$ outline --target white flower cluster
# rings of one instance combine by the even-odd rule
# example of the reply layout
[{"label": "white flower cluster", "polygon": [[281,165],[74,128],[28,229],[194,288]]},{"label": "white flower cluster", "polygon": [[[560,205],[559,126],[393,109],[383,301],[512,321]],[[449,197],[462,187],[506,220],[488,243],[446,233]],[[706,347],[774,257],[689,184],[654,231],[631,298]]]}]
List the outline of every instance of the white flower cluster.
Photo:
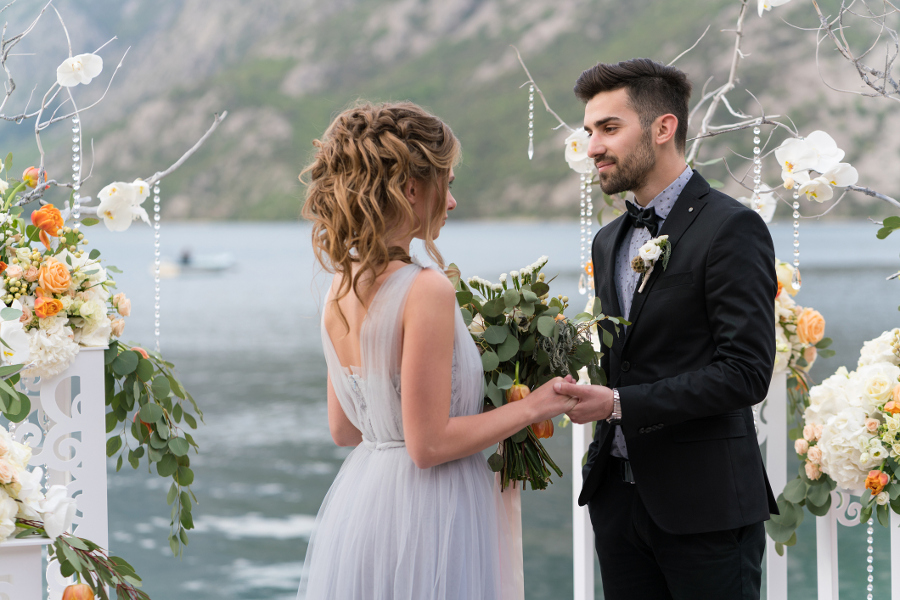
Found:
[{"label": "white flower cluster", "polygon": [[[782,168],[782,178],[786,189],[798,188],[799,193],[806,195],[808,199],[823,202],[831,199],[834,193],[832,186],[843,187],[856,184],[858,180],[858,171],[847,163],[840,162],[845,155],[844,151],[838,148],[833,138],[823,131],[814,131],[805,138],[788,138],[775,150],[775,156]],[[811,173],[821,174],[813,177]]]},{"label": "white flower cluster", "polygon": [[809,448],[807,472],[819,470],[831,477],[839,487],[854,491],[864,490],[869,471],[880,466],[887,457],[900,457],[900,442],[897,435],[900,430],[900,418],[880,409],[891,399],[900,379],[900,361],[889,346],[900,330],[894,329],[864,344],[858,369],[852,372],[842,367],[820,384],[810,389],[808,406],[804,415],[805,424],[804,437],[816,446]]},{"label": "white flower cluster", "polygon": [[43,521],[45,530],[50,539],[55,539],[70,527],[76,511],[76,501],[69,496],[67,488],[61,485],[54,485],[44,495],[41,485],[43,473],[39,467],[28,471],[28,463],[31,459],[32,451],[30,447],[15,441],[10,433],[4,428],[0,428],[0,544],[16,532],[16,518]]},{"label": "white flower cluster", "polygon": [[470,287],[480,288],[484,290],[489,290],[497,292],[502,291],[503,287],[500,283],[493,283],[487,280],[477,276],[474,276],[467,279],[467,282]]}]

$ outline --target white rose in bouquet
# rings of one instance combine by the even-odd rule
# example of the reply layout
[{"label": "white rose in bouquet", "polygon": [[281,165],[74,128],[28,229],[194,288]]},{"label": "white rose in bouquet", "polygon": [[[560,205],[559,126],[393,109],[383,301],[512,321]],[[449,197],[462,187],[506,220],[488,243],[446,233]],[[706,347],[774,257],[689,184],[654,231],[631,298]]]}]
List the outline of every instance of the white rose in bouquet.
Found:
[{"label": "white rose in bouquet", "polygon": [[791,345],[786,335],[783,327],[776,325],[775,329],[776,347],[776,352],[773,372],[787,371],[791,353]]},{"label": "white rose in bouquet", "polygon": [[809,394],[809,405],[804,414],[804,420],[807,425],[817,425],[824,426],[828,419],[836,414],[842,408],[848,404],[847,389],[850,382],[846,368],[840,367],[835,374],[825,379],[822,383],[811,388]]},{"label": "white rose in bouquet", "polygon": [[886,362],[895,365],[900,364],[900,360],[894,352],[892,345],[900,329],[895,328],[889,331],[885,332],[875,339],[864,342],[858,363],[860,367],[873,364]]},{"label": "white rose in bouquet", "polygon": [[104,346],[108,344],[112,333],[112,322],[104,312],[99,318],[86,320],[83,327],[75,331],[74,341],[83,346],[92,347]]}]

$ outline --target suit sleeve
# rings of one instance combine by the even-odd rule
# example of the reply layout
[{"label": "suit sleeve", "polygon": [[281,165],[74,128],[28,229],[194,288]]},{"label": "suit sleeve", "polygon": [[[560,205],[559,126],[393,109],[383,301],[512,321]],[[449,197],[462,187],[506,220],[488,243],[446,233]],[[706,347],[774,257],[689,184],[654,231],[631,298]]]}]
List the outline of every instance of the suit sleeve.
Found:
[{"label": "suit sleeve", "polygon": [[710,364],[698,370],[648,383],[619,388],[623,410],[622,429],[627,438],[635,436],[640,428],[658,424],[667,425],[728,412],[756,404],[765,398],[774,366],[775,349],[773,300],[777,291],[774,251],[770,234],[764,222],[754,211],[740,210],[724,220],[713,237],[706,259],[705,295],[707,316],[714,345],[716,349]]}]

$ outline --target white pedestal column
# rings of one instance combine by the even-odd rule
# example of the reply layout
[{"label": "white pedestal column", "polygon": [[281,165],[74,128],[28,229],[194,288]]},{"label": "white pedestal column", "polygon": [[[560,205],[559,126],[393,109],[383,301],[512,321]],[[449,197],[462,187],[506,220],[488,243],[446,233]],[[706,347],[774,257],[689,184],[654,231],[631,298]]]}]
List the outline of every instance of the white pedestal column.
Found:
[{"label": "white pedestal column", "polygon": [[[759,444],[766,442],[766,453],[765,457],[766,469],[771,487],[776,497],[782,492],[787,482],[787,418],[786,407],[787,403],[786,372],[782,371],[773,375],[766,399],[761,405],[757,422]],[[787,547],[784,556],[779,556],[775,550],[775,542],[767,536],[766,541],[766,550],[767,598],[774,599],[787,598]]]},{"label": "white pedestal column", "polygon": [[593,567],[594,547],[594,538],[587,507],[580,507],[577,502],[582,486],[582,460],[592,439],[592,424],[582,425],[572,424],[572,464],[571,468],[573,492],[573,553],[574,575],[574,600],[594,600],[594,571]]}]

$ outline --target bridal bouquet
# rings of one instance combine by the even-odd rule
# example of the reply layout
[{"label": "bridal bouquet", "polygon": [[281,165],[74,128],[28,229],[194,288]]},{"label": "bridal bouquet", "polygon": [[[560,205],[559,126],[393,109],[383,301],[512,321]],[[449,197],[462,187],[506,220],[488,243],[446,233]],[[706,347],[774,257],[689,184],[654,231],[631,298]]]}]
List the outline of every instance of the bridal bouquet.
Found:
[{"label": "bridal bouquet", "polygon": [[[569,299],[564,296],[550,297],[549,282],[541,271],[548,261],[545,255],[532,265],[500,276],[498,284],[476,276],[466,279],[454,278],[459,306],[471,334],[481,353],[485,385],[485,411],[520,399],[553,377],[571,375],[577,379],[580,370],[585,369],[592,383],[604,385],[607,381],[599,365],[599,356],[591,343],[590,330],[601,320],[611,320],[617,325],[623,321],[599,313],[599,302],[595,313],[581,313],[570,319],[564,315]],[[561,477],[562,473],[539,440],[553,435],[553,424],[550,420],[529,426],[502,442],[497,452],[489,458],[489,466],[501,475],[502,489],[517,481],[530,482],[532,489],[545,489],[550,482],[550,467]]]},{"label": "bridal bouquet", "polygon": [[803,462],[798,478],[788,483],[778,501],[782,514],[774,517],[765,525],[774,541],[790,546],[796,541],[795,530],[802,520],[804,506],[815,516],[823,516],[831,506],[830,491],[838,487],[861,495],[860,522],[866,522],[875,511],[879,522],[887,528],[889,521],[889,508],[900,515],[900,356],[900,330],[896,328],[864,343],[856,370],[851,372],[842,366],[830,377],[809,390],[809,403],[805,410],[802,434],[795,442],[795,450]]}]

